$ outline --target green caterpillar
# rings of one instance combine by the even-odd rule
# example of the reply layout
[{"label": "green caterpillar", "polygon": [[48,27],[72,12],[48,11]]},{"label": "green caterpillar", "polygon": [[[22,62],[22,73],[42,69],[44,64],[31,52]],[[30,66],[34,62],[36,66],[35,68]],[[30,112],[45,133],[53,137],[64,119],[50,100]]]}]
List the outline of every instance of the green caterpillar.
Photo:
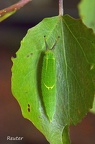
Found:
[{"label": "green caterpillar", "polygon": [[[54,115],[56,103],[56,61],[53,51],[54,47],[55,48],[58,38],[55,42],[51,49],[50,50],[47,44],[46,39],[45,40],[46,49],[45,54],[43,58],[43,63],[42,68],[41,79],[42,77],[41,81],[41,85],[42,95],[45,111],[47,116],[50,122],[51,120],[52,122],[52,119]],[[45,39],[45,36],[44,37]]]}]

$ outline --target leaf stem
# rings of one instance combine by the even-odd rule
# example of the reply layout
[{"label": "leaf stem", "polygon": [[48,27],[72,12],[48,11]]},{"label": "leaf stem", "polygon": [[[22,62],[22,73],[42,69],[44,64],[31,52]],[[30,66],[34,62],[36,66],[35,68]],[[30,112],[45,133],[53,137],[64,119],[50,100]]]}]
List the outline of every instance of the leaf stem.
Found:
[{"label": "leaf stem", "polygon": [[70,144],[69,129],[68,125],[67,127],[66,125],[64,129],[63,128],[62,138],[63,144]]},{"label": "leaf stem", "polygon": [[62,16],[63,16],[63,11],[64,13],[63,6],[63,0],[59,0],[59,15]]}]

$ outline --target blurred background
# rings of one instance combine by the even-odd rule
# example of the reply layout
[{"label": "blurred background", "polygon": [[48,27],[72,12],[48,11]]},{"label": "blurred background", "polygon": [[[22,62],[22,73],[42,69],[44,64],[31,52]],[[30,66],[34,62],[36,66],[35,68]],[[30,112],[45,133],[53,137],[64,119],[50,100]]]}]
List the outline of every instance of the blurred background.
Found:
[{"label": "blurred background", "polygon": [[[31,122],[23,118],[21,112],[20,108],[17,102],[13,96],[12,97],[11,88],[11,68],[12,66],[11,57],[15,56],[16,51],[18,50],[20,46],[20,42],[25,35],[28,29],[34,26],[39,23],[42,19],[46,17],[50,17],[58,15],[58,0],[33,0],[13,15],[4,21],[0,23],[0,144],[48,144],[48,143],[43,135],[33,126]],[[95,117],[92,113],[88,113],[88,115],[84,118],[82,122],[76,126],[71,126],[70,131],[71,138],[72,144],[95,144]],[[79,18],[77,6],[80,1],[81,0],[64,0],[64,10],[65,14],[68,14],[75,18]],[[0,0],[0,9],[2,9],[11,5],[19,1],[15,0]],[[24,137],[22,141],[8,141],[6,140],[8,135],[13,137],[18,136]]]}]

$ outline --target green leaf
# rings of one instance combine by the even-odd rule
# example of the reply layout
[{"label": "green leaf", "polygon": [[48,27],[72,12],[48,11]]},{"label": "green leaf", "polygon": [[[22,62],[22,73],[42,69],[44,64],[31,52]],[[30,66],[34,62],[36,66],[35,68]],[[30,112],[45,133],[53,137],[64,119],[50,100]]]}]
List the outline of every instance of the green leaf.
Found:
[{"label": "green leaf", "polygon": [[95,0],[81,0],[81,1],[79,5],[79,14],[82,19],[84,23],[85,24],[89,27],[93,29],[95,33]]},{"label": "green leaf", "polygon": [[[92,31],[86,28],[80,20],[76,20],[67,15],[63,16],[64,17],[58,16],[50,18],[46,18],[41,22],[37,25],[29,30],[24,39],[22,40],[20,48],[16,54],[16,58],[13,58],[12,77],[12,90],[13,94],[19,103],[20,104],[23,116],[28,119],[44,134],[48,141],[52,144],[69,144],[69,140],[67,126],[71,124],[77,124],[87,113],[92,106],[94,96],[93,75],[92,71],[94,71],[95,58],[95,37]],[[56,106],[54,116],[51,122],[49,120],[45,111],[44,105],[42,97],[41,84],[41,75],[44,52],[46,51],[44,36],[46,36],[46,40],[50,49],[59,35],[60,37],[57,43],[57,45],[53,52],[55,56],[56,62]],[[51,103],[52,105],[52,100]]]}]

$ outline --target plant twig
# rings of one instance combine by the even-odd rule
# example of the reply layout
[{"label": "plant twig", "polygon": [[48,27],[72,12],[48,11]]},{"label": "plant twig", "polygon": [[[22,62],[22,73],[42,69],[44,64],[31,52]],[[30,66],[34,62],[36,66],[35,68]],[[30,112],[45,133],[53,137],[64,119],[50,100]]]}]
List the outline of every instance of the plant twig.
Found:
[{"label": "plant twig", "polygon": [[63,11],[64,13],[63,6],[63,0],[59,0],[59,15],[62,16],[63,16]]},{"label": "plant twig", "polygon": [[4,16],[5,14],[11,12],[15,11],[19,9],[32,0],[20,0],[20,1],[8,7],[1,10],[0,11],[0,17]]}]

